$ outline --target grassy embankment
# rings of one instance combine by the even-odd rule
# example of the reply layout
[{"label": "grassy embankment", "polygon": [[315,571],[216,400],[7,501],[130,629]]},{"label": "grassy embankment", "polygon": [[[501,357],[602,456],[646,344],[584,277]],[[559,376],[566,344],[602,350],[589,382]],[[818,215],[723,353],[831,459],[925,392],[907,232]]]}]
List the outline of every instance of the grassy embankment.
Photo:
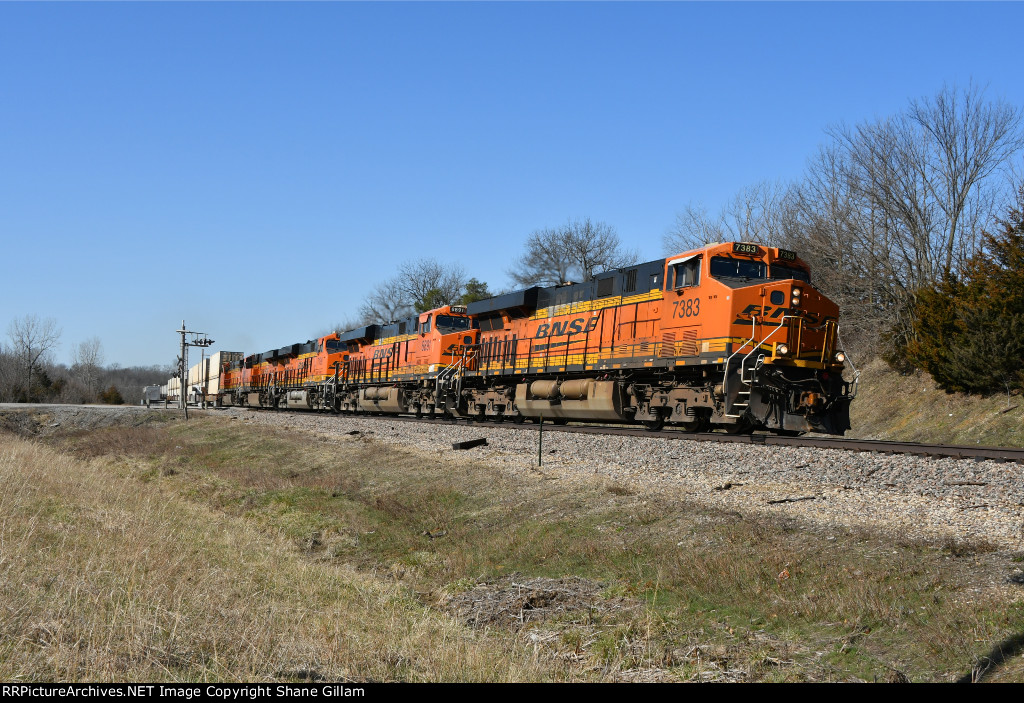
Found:
[{"label": "grassy embankment", "polygon": [[[368,440],[324,441],[304,433],[270,432],[216,417],[182,423],[110,428],[49,439],[47,445],[0,434],[0,540],[0,679],[112,679],[633,680],[887,680],[898,670],[914,680],[946,680],[965,674],[996,640],[1024,631],[1024,602],[1000,589],[978,592],[978,569],[1008,569],[1021,555],[991,554],[986,544],[902,545],[839,529],[823,534],[638,495],[625,486],[599,482],[569,491],[540,473],[515,477],[458,456],[402,452]],[[580,577],[534,593],[517,585],[532,577]],[[992,673],[995,679],[1024,680],[1024,661],[1018,656]]]},{"label": "grassy embankment", "polygon": [[1024,401],[1020,395],[995,394],[987,397],[947,393],[937,388],[929,375],[919,371],[905,376],[897,373],[880,360],[875,360],[864,368],[858,395],[851,407],[852,437],[968,445],[1009,446],[1017,447],[1024,446]]}]

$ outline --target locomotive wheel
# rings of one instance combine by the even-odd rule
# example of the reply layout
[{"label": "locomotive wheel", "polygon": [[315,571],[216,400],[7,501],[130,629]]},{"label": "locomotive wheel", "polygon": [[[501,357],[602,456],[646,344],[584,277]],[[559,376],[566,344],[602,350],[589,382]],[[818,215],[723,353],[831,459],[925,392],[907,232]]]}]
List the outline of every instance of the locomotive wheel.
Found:
[{"label": "locomotive wheel", "polygon": [[665,417],[659,414],[655,420],[644,421],[643,424],[646,430],[654,432],[660,431],[665,426]]},{"label": "locomotive wheel", "polygon": [[721,425],[727,434],[735,435],[752,433],[753,428],[748,421],[742,419],[735,424]]},{"label": "locomotive wheel", "polygon": [[516,415],[512,416],[513,422],[516,424],[522,424],[526,422],[526,417],[522,415],[517,413]]},{"label": "locomotive wheel", "polygon": [[559,426],[563,426],[568,424],[569,420],[566,418],[556,418],[552,419],[552,423]]},{"label": "locomotive wheel", "polygon": [[690,422],[679,423],[679,427],[685,432],[692,433],[703,432],[706,428],[706,422],[702,419],[697,419]]},{"label": "locomotive wheel", "polygon": [[418,404],[415,407],[415,411],[414,415],[416,419],[421,419],[423,416],[422,406]]},{"label": "locomotive wheel", "polygon": [[772,429],[771,432],[779,436],[792,437],[798,437],[806,433],[801,431],[796,430],[776,429]]}]

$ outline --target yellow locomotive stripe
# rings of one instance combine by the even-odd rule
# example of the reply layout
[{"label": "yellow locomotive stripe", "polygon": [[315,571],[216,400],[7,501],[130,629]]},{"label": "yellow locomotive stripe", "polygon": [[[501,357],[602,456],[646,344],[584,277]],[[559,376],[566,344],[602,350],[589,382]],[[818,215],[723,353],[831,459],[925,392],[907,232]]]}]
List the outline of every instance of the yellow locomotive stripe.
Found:
[{"label": "yellow locomotive stripe", "polygon": [[542,308],[537,310],[529,319],[534,320],[546,319],[557,316],[574,314],[649,301],[663,299],[663,293],[661,289],[653,289],[649,292],[626,297],[618,296],[612,296],[595,300],[581,301]]}]

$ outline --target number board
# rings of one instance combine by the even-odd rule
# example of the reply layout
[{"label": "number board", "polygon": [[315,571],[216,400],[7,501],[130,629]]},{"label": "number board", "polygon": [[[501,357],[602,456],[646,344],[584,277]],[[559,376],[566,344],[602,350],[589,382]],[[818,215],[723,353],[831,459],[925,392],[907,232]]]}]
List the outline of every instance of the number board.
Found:
[{"label": "number board", "polygon": [[733,246],[734,253],[753,255],[757,255],[761,254],[761,248],[754,244],[736,242]]},{"label": "number board", "polygon": [[451,305],[450,308],[450,312],[456,314],[465,314],[467,309],[466,306],[458,305]]},{"label": "number board", "polygon": [[795,261],[797,257],[795,252],[783,249],[778,249],[778,258],[783,260],[790,261]]}]

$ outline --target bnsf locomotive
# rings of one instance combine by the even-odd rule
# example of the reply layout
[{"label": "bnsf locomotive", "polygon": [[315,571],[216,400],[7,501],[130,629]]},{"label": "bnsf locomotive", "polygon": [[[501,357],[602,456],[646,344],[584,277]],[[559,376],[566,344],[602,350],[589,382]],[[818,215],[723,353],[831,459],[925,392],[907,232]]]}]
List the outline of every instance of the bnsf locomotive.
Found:
[{"label": "bnsf locomotive", "polygon": [[838,348],[838,307],[812,286],[808,266],[791,251],[748,243],[721,244],[597,275],[592,281],[546,288],[535,287],[460,306],[446,306],[386,325],[370,325],[222,363],[216,399],[220,404],[357,413],[435,415],[520,422],[529,418],[565,423],[571,420],[643,424],[654,431],[668,423],[692,431],[720,428],[732,433],[764,429],[788,435],[810,431],[843,434],[849,427],[850,383],[843,379],[845,353]]}]

